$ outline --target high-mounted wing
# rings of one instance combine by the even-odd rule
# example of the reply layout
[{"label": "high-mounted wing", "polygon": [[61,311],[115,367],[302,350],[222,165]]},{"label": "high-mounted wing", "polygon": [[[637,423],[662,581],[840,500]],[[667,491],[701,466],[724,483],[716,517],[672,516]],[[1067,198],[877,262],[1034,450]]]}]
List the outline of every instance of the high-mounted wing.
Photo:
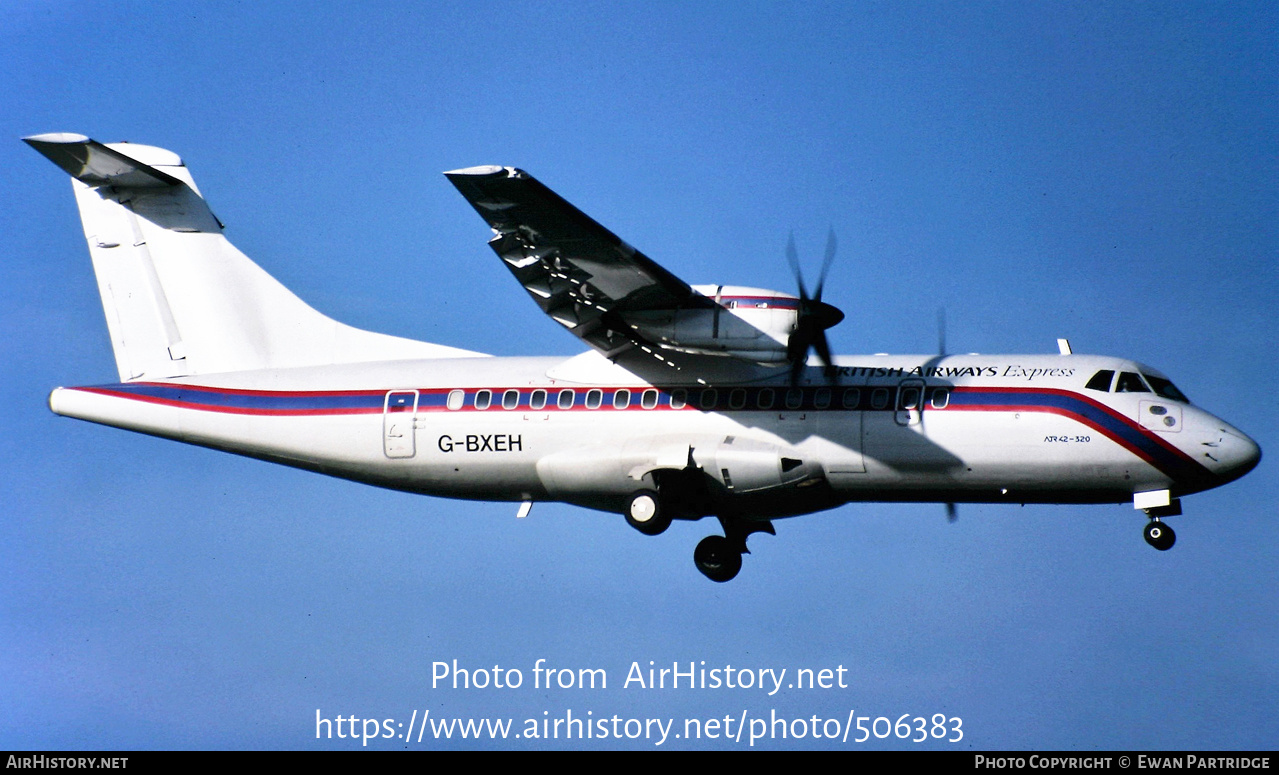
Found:
[{"label": "high-mounted wing", "polygon": [[544,312],[607,357],[614,358],[639,348],[658,360],[672,364],[655,351],[663,347],[644,335],[646,324],[684,310],[711,310],[718,305],[622,240],[522,170],[508,167],[481,166],[444,173],[497,235],[488,243]]}]

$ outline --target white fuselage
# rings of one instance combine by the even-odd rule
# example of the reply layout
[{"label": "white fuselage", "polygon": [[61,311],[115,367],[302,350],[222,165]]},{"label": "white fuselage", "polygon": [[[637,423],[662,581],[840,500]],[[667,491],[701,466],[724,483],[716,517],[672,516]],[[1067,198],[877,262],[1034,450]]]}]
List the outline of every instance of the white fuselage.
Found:
[{"label": "white fuselage", "polygon": [[806,513],[849,501],[1024,502],[1123,502],[1144,491],[1194,492],[1231,481],[1254,466],[1260,451],[1242,432],[1192,405],[1146,392],[1109,392],[1083,386],[1098,369],[1152,373],[1140,364],[1115,358],[1077,355],[850,356],[837,359],[838,374],[829,380],[813,367],[795,388],[778,372],[761,369],[758,380],[718,385],[649,385],[592,352],[573,358],[477,358],[401,361],[232,373],[56,390],[49,399],[54,412],[395,489],[454,498],[527,501],[554,500],[615,511],[654,469],[690,467],[702,470],[715,491],[716,511],[764,518]]}]

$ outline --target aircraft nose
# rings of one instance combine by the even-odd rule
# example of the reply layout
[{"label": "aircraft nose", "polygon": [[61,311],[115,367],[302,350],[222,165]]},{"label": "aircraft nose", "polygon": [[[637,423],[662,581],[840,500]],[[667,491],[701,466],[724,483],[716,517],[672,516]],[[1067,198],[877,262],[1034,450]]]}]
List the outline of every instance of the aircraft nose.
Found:
[{"label": "aircraft nose", "polygon": [[1261,457],[1260,447],[1254,440],[1235,428],[1227,426],[1221,429],[1221,438],[1215,451],[1220,464],[1219,474],[1231,480],[1241,477],[1256,467]]}]

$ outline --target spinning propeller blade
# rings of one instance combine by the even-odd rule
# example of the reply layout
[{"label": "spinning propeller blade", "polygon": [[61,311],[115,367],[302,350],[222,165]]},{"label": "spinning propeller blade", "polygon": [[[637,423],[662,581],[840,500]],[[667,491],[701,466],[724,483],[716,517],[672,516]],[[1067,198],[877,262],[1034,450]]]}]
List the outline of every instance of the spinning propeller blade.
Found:
[{"label": "spinning propeller blade", "polygon": [[844,313],[832,305],[824,303],[821,299],[827,274],[832,263],[837,249],[837,241],[832,228],[828,234],[823,264],[813,296],[809,296],[804,283],[792,232],[788,239],[786,250],[788,261],[795,275],[800,300],[795,327],[788,340],[787,355],[791,363],[791,384],[797,383],[806,365],[810,348],[815,349],[824,367],[828,379],[834,376],[832,356],[825,331],[844,320]]}]

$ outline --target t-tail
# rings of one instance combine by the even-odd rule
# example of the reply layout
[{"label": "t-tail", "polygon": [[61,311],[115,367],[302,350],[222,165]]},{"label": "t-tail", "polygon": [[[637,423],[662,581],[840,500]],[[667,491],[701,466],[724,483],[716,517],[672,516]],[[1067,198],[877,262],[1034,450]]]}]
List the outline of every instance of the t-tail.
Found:
[{"label": "t-tail", "polygon": [[475,356],[479,353],[365,331],[342,324],[314,310],[229,243],[180,157],[157,147],[127,143],[103,144],[78,134],[58,133],[27,137],[24,141],[70,174],[99,287],[121,382],[156,380],[214,373],[389,360]]}]

